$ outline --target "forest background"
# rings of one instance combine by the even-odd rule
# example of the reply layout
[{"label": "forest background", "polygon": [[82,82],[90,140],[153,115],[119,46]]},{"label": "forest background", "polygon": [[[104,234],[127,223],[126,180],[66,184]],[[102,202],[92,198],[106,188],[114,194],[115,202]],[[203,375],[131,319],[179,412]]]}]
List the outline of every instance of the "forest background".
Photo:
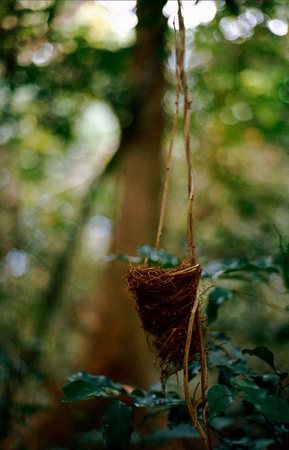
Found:
[{"label": "forest background", "polygon": [[[134,2],[27,0],[1,1],[0,10],[0,121],[1,166],[0,219],[0,316],[1,440],[4,448],[70,448],[75,422],[85,422],[74,409],[61,404],[61,388],[67,376],[77,369],[107,375],[117,381],[143,388],[158,378],[153,356],[149,351],[132,300],[127,293],[124,276],[128,260],[137,261],[154,245],[160,204],[160,194],[164,173],[164,164],[174,110],[175,71],[173,18],[176,13],[176,2],[140,0],[136,11]],[[288,237],[289,199],[288,121],[289,117],[288,32],[289,8],[286,1],[202,1],[197,2],[183,1],[187,31],[186,52],[187,74],[192,103],[191,138],[193,163],[196,180],[195,229],[198,255],[210,293],[208,313],[213,331],[226,334],[239,346],[268,345],[275,353],[280,367],[286,369],[289,336],[288,313]],[[186,169],[181,133],[184,126],[180,118],[173,156],[171,184],[162,245],[180,261],[186,253]],[[49,429],[40,440],[26,436]]]}]

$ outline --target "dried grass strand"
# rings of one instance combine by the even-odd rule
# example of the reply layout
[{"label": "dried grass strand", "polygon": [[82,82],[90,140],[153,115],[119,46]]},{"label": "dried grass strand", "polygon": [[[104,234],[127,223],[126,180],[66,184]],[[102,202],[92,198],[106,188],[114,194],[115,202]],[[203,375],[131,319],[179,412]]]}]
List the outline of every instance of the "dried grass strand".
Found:
[{"label": "dried grass strand", "polygon": [[[199,307],[199,297],[197,292],[195,301],[190,316],[187,333],[183,366],[184,378],[184,388],[185,398],[190,415],[195,426],[208,449],[212,449],[208,426],[206,410],[207,403],[206,400],[206,395],[208,375],[207,369],[206,354],[203,336],[203,330]],[[179,55],[177,62],[179,69],[182,90],[184,97],[184,138],[187,167],[188,189],[187,222],[187,236],[189,256],[192,262],[196,262],[195,253],[194,226],[194,215],[193,208],[195,193],[195,184],[191,158],[190,133],[191,103],[184,64],[185,60],[185,28],[181,0],[178,0],[179,38],[179,43],[178,47]],[[198,340],[199,340],[201,359],[201,389],[202,413],[205,429],[204,431],[197,417],[197,405],[194,397],[194,404],[192,403],[189,391],[189,351],[193,334],[195,327],[195,323],[197,323]]]},{"label": "dried grass strand", "polygon": [[184,100],[184,133],[183,133],[187,166],[188,194],[187,219],[187,238],[189,255],[193,263],[196,261],[195,254],[194,225],[193,214],[193,208],[195,193],[195,183],[191,157],[190,125],[191,113],[191,101],[188,86],[185,68],[185,30],[181,0],[178,0],[178,10],[179,32],[179,40],[176,48],[177,54],[177,70],[180,89],[183,94]]}]

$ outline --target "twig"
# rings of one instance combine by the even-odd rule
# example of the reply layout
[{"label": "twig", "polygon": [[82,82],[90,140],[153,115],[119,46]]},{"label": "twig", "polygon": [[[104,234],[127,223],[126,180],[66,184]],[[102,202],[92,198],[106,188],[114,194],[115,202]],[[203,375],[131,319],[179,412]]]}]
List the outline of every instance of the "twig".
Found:
[{"label": "twig", "polygon": [[210,434],[207,417],[207,397],[206,393],[208,386],[208,371],[206,354],[203,334],[203,330],[201,321],[200,310],[198,306],[197,315],[197,319],[199,336],[201,352],[201,384],[202,406],[203,410],[202,411],[202,415],[206,430],[206,433],[208,441],[208,449],[211,450],[212,446],[211,441]]},{"label": "twig", "polygon": [[191,102],[189,94],[185,68],[185,29],[182,9],[181,0],[178,0],[178,9],[179,31],[179,40],[177,64],[181,88],[184,98],[184,136],[185,150],[187,165],[188,191],[187,220],[187,236],[189,256],[193,264],[196,260],[195,255],[194,228],[193,209],[195,185],[192,166],[191,155],[190,130],[191,106]]},{"label": "twig", "polygon": [[[171,168],[172,155],[173,147],[175,139],[179,114],[179,101],[181,84],[180,81],[180,75],[178,71],[178,65],[177,63],[175,72],[176,82],[175,107],[172,130],[170,138],[167,158],[166,165],[166,170],[162,198],[159,222],[155,246],[156,250],[160,248],[160,242],[163,230],[164,221],[165,213],[167,202],[169,183]],[[178,60],[179,48],[178,41],[175,28],[175,50],[176,60]]]},{"label": "twig", "polygon": [[[184,356],[184,391],[186,403],[193,422],[208,450],[212,449],[207,420],[206,409],[207,403],[206,399],[207,381],[208,377],[206,357],[203,335],[203,331],[200,314],[199,303],[199,295],[197,293],[194,305],[191,311],[187,332]],[[191,157],[190,127],[191,109],[191,102],[189,94],[185,68],[185,31],[184,20],[182,12],[182,5],[181,0],[178,0],[179,39],[177,58],[177,63],[180,85],[184,98],[184,139],[187,168],[188,190],[187,221],[187,237],[189,256],[192,264],[196,263],[194,232],[194,221],[193,208],[195,193],[195,183],[193,173]],[[192,403],[189,391],[189,360],[192,337],[195,321],[197,321],[197,326],[200,344],[201,362],[201,392],[202,414],[205,427],[205,432],[197,418],[197,410],[198,402],[195,401],[195,393],[194,396],[194,403]]]},{"label": "twig", "polygon": [[183,379],[184,387],[184,391],[185,399],[188,409],[191,418],[195,427],[199,433],[205,444],[208,449],[210,450],[207,436],[198,420],[197,415],[197,409],[192,403],[190,394],[189,389],[189,357],[193,330],[197,314],[199,303],[199,297],[197,296],[193,307],[191,313],[188,326],[186,343],[185,344],[184,360],[183,367],[184,381]]}]

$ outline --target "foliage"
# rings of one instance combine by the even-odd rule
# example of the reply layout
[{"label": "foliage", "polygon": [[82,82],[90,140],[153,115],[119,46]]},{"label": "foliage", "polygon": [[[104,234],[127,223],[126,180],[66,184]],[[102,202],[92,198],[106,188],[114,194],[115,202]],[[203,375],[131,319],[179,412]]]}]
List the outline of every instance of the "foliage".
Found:
[{"label": "foliage", "polygon": [[109,260],[115,259],[125,261],[132,263],[140,263],[145,261],[149,264],[158,266],[166,268],[170,268],[177,267],[180,263],[180,259],[174,256],[169,253],[164,249],[160,249],[158,250],[154,248],[147,245],[145,245],[136,249],[136,253],[140,256],[136,257],[124,254],[120,254],[114,255],[109,256]]},{"label": "foliage", "polygon": [[[285,445],[289,435],[289,418],[288,373],[279,370],[276,366],[274,353],[263,344],[251,349],[245,347],[242,351],[235,345],[223,333],[210,331],[208,335],[208,364],[210,371],[214,371],[218,382],[209,387],[207,394],[210,430],[214,439],[216,449],[228,449],[236,447],[244,449],[264,449],[271,445]],[[115,382],[105,376],[94,376],[80,372],[68,378],[68,383],[63,389],[66,402],[85,400],[95,397],[111,399],[103,418],[109,417],[113,404],[120,422],[119,445],[126,449],[129,442],[144,442],[137,431],[133,431],[135,410],[139,408],[145,408],[147,418],[151,418],[160,413],[167,412],[167,430],[162,433],[162,441],[169,441],[175,438],[192,439],[195,430],[188,428],[190,421],[184,401],[177,390],[162,391],[160,387],[153,386],[148,391],[132,389]],[[261,280],[259,271],[264,271],[267,281],[273,273],[282,274],[278,265],[237,261],[228,264],[212,263],[209,272],[204,269],[204,280],[210,272],[213,279],[231,278],[231,273],[239,272],[239,280],[247,280],[246,275],[248,271],[251,275],[251,280]],[[234,297],[233,292],[223,287],[216,286],[208,296],[207,316],[210,322],[214,322],[224,301],[231,301]],[[196,361],[191,364],[189,372],[192,384],[196,385],[200,370],[200,363]],[[271,373],[266,370],[255,369],[251,357],[256,357],[270,368]],[[106,440],[106,435],[102,425],[102,442],[109,449],[110,445]],[[146,442],[153,442],[155,435],[146,436]],[[119,414],[119,408],[123,408],[123,414]],[[170,432],[177,429],[177,435]],[[147,255],[150,247],[145,247]],[[103,420],[107,427],[107,419]],[[152,248],[149,254],[154,254]],[[98,443],[101,437],[98,433]]]},{"label": "foliage", "polygon": [[[289,406],[288,395],[284,396],[284,392],[288,386],[285,380],[288,374],[278,372],[273,365],[274,371],[280,375],[255,373],[240,354],[238,360],[227,355],[226,345],[210,347],[209,354],[210,369],[218,369],[219,384],[212,385],[208,391],[209,423],[212,431],[217,438],[216,448],[221,449],[234,445],[239,441],[240,448],[266,448],[260,446],[276,442],[280,444],[284,443],[289,432]],[[158,414],[164,410],[168,411],[167,420],[168,431],[163,436],[164,440],[168,440],[174,437],[169,431],[178,428],[178,437],[186,439],[193,437],[186,426],[189,422],[184,401],[177,392],[169,391],[165,394],[160,390],[154,387],[147,391],[133,390],[128,391],[126,387],[115,383],[107,377],[99,376],[92,376],[85,373],[79,373],[69,378],[68,383],[64,388],[65,401],[71,401],[88,399],[94,397],[110,398],[111,402],[104,414],[104,419],[102,431],[104,445],[109,449],[111,444],[107,442],[106,427],[110,426],[110,420],[117,420],[119,445],[127,448],[130,436],[133,441],[141,438],[136,434],[132,434],[133,415],[136,408],[145,408]],[[272,352],[264,346],[249,350],[243,350],[243,354],[257,355],[272,367]],[[238,411],[232,416],[229,409],[235,404]],[[232,347],[235,351],[239,352],[237,348]],[[237,429],[235,423],[240,425]],[[149,418],[151,413],[146,413]]]}]

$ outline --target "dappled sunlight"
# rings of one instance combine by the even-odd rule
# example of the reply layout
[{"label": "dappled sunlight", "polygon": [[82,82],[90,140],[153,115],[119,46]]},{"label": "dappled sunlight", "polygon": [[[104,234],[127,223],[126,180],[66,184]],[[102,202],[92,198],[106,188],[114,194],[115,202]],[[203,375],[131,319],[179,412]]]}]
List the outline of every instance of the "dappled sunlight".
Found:
[{"label": "dappled sunlight", "polygon": [[[217,13],[217,8],[215,0],[208,0],[205,2],[197,2],[189,1],[183,2],[183,8],[185,27],[189,29],[198,27],[200,25],[204,25],[212,21]],[[168,17],[168,23],[170,27],[178,29],[178,19],[177,14],[178,6],[176,1],[172,0],[168,0],[168,1],[163,10],[166,17]]]},{"label": "dappled sunlight", "polygon": [[18,277],[24,274],[28,269],[28,258],[27,254],[23,251],[22,251],[15,249],[11,249],[8,253],[5,258],[6,265],[8,273],[11,273],[12,276],[17,277]]},{"label": "dappled sunlight", "polygon": [[32,62],[36,64],[36,65],[43,66],[49,63],[52,57],[53,53],[53,46],[49,43],[45,43],[43,46],[34,51],[31,58]]},{"label": "dappled sunlight", "polygon": [[288,32],[288,22],[285,21],[280,19],[272,19],[267,22],[267,25],[271,32],[276,35],[279,36],[285,36]]}]

